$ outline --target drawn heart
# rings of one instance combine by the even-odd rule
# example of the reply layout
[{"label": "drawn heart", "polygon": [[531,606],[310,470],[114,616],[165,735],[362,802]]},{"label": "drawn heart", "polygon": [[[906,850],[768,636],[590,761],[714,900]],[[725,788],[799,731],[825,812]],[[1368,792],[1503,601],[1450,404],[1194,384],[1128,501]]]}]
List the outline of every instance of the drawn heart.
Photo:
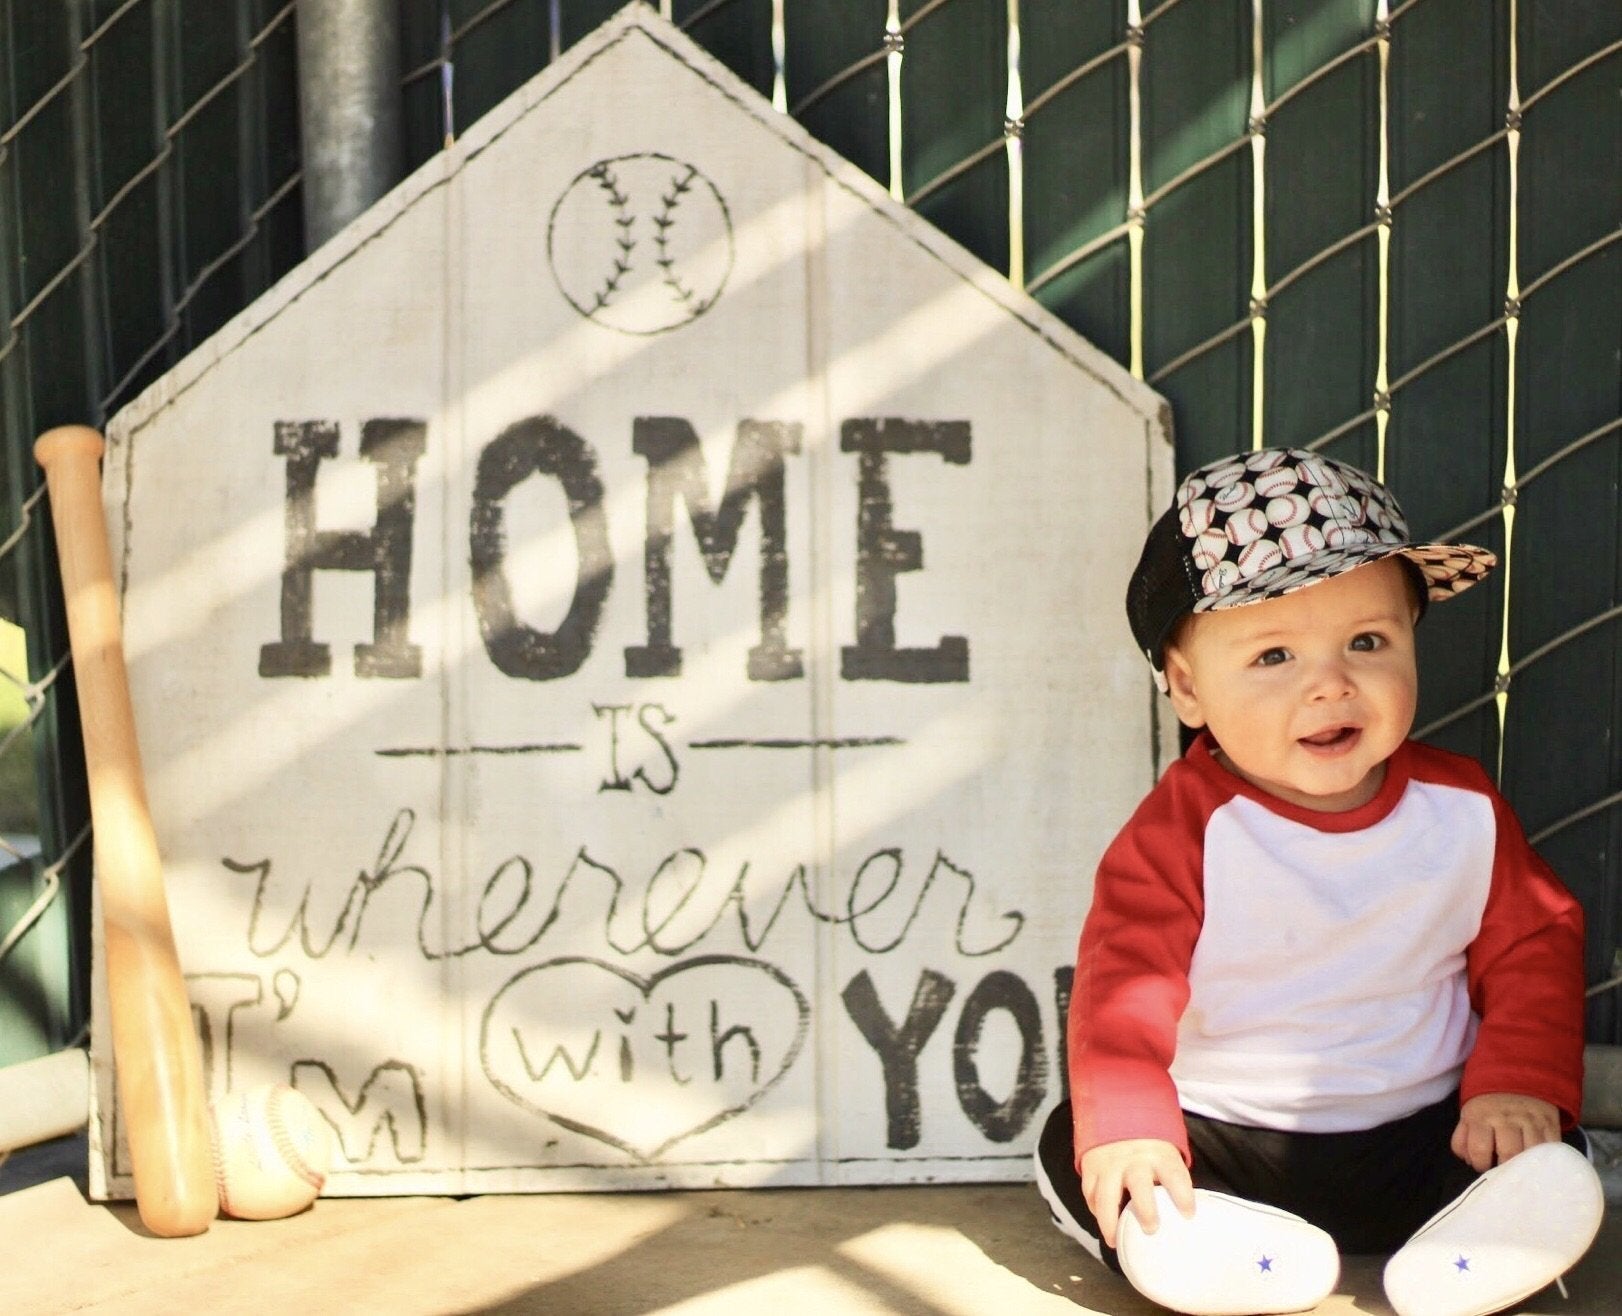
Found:
[{"label": "drawn heart", "polygon": [[496,1089],[519,1107],[646,1162],[658,1161],[675,1144],[708,1131],[749,1109],[784,1076],[799,1055],[808,1031],[809,1005],[801,990],[775,965],[739,957],[712,954],[678,962],[644,978],[607,962],[584,957],[558,957],[514,975],[491,999],[481,1020],[480,1055],[485,1075]]}]

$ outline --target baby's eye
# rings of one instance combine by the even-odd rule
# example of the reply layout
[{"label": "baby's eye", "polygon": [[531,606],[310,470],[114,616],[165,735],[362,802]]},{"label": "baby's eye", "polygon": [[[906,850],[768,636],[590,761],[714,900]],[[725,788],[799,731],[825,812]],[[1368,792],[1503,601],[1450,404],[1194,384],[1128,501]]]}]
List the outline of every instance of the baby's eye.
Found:
[{"label": "baby's eye", "polygon": [[1289,654],[1287,650],[1281,647],[1275,647],[1267,650],[1258,655],[1254,661],[1254,665],[1266,667],[1280,664],[1288,660]]},{"label": "baby's eye", "polygon": [[1355,651],[1364,652],[1371,652],[1383,647],[1386,642],[1384,637],[1378,634],[1366,632],[1355,636],[1350,643],[1350,648]]}]

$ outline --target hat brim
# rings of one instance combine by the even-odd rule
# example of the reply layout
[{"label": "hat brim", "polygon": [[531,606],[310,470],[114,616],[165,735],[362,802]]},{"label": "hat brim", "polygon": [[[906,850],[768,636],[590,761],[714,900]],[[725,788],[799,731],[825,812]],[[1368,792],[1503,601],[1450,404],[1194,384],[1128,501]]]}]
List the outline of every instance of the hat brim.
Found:
[{"label": "hat brim", "polygon": [[1237,581],[1221,594],[1200,599],[1193,606],[1194,613],[1228,609],[1286,595],[1372,562],[1399,555],[1413,563],[1425,579],[1429,601],[1445,601],[1480,581],[1498,564],[1496,554],[1482,547],[1462,544],[1393,545],[1385,542],[1361,545],[1325,548],[1264,571],[1251,578]]}]

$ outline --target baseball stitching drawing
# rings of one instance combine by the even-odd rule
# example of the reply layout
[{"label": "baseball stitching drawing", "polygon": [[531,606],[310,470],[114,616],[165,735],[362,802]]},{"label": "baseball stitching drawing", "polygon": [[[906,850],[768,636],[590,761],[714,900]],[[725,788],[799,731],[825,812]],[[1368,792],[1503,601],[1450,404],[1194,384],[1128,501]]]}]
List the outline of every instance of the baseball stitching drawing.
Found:
[{"label": "baseball stitching drawing", "polygon": [[555,203],[548,224],[547,247],[552,272],[564,297],[581,315],[613,331],[642,336],[658,334],[689,324],[714,306],[726,283],[734,259],[734,238],[729,210],[716,187],[696,166],[655,151],[602,159],[577,175]]}]

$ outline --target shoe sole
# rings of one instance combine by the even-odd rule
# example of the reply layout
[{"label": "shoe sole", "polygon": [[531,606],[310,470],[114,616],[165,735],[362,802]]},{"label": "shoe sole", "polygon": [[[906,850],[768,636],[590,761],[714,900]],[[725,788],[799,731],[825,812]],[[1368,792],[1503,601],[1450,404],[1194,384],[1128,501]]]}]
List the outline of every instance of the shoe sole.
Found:
[{"label": "shoe sole", "polygon": [[1532,1147],[1484,1174],[1425,1225],[1389,1260],[1384,1273],[1385,1294],[1399,1316],[1485,1316],[1522,1301],[1558,1279],[1585,1254],[1598,1232],[1604,1213],[1603,1186],[1582,1152],[1559,1142]]},{"label": "shoe sole", "polygon": [[1163,1188],[1154,1190],[1160,1220],[1155,1234],[1146,1233],[1130,1208],[1123,1213],[1117,1251],[1126,1277],[1142,1295],[1185,1316],[1258,1316],[1311,1310],[1333,1291],[1340,1273],[1339,1253],[1329,1234],[1299,1217],[1256,1203],[1207,1190],[1195,1190],[1196,1207],[1193,1219],[1184,1218]]}]

